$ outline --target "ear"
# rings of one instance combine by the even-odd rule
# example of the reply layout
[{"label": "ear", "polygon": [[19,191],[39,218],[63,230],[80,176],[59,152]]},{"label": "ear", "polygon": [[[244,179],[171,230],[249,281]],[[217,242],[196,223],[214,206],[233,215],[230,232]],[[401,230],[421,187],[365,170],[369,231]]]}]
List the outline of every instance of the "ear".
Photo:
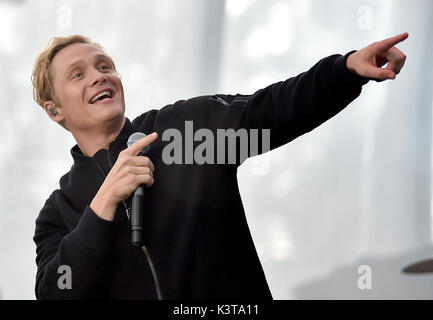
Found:
[{"label": "ear", "polygon": [[[60,122],[64,120],[64,117],[62,113],[62,108],[56,106],[54,102],[51,100],[49,100],[44,102],[44,109],[45,111],[52,120],[59,123]],[[50,110],[53,110],[57,112],[57,114],[52,114],[52,111]]]}]

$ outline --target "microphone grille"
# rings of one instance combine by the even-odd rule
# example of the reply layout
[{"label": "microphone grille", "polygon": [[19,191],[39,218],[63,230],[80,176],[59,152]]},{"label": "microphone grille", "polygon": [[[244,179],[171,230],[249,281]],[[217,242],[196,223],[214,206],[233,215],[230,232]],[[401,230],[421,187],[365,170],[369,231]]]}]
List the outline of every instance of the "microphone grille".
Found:
[{"label": "microphone grille", "polygon": [[[135,142],[147,136],[147,135],[141,132],[136,132],[129,136],[127,143],[127,148]],[[149,150],[150,149],[150,145],[149,145],[145,147],[144,148],[140,153],[142,155],[146,154]]]}]

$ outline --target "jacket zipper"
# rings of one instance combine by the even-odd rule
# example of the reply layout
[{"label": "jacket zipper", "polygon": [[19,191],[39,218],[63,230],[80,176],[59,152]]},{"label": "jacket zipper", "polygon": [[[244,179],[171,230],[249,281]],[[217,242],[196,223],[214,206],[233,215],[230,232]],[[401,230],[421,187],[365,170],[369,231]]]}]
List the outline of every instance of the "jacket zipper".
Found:
[{"label": "jacket zipper", "polygon": [[[231,104],[223,99],[217,96],[218,95],[214,95],[210,98],[222,104],[226,107],[230,107]],[[247,98],[242,97],[238,97],[233,99],[232,103],[236,101],[248,102],[249,99]]]},{"label": "jacket zipper", "polygon": [[230,105],[230,103],[229,103],[223,99],[217,96],[218,95],[215,95],[211,96],[211,98],[222,104],[226,107],[229,107]]}]

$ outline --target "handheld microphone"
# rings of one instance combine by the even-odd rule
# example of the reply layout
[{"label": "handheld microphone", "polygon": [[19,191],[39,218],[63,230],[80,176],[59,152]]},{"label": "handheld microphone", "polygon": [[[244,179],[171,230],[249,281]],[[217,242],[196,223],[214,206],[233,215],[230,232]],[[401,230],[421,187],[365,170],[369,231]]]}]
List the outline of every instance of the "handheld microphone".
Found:
[{"label": "handheld microphone", "polygon": [[[150,267],[154,281],[156,294],[157,294],[158,300],[163,300],[162,295],[157,274],[156,269],[152,261],[149,253],[146,247],[142,242],[142,234],[143,212],[144,206],[143,208],[144,189],[141,184],[134,192],[132,197],[131,214],[130,223],[131,221],[131,240],[133,245],[141,247],[145,255]],[[127,142],[127,147],[128,147],[135,142],[147,136],[147,135],[141,132],[134,132],[129,138]],[[148,153],[150,147],[148,144],[138,155],[142,156]]]},{"label": "handheld microphone", "polygon": [[[131,215],[130,219],[131,225],[131,240],[133,245],[138,246],[142,246],[142,234],[143,212],[143,207],[144,189],[142,185],[139,185],[133,194],[131,204]],[[128,139],[127,144],[127,148],[136,141],[146,137],[146,134],[139,132],[134,132]],[[150,147],[148,144],[138,155],[144,156],[149,151]]]}]

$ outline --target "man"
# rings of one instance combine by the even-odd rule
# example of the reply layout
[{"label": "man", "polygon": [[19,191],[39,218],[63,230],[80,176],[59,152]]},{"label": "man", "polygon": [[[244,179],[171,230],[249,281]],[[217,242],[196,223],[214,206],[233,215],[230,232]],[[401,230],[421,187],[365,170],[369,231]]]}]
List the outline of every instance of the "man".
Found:
[{"label": "man", "polygon": [[[164,150],[170,143],[164,136],[167,131],[177,129],[184,138],[181,158],[192,158],[187,143],[198,144],[186,133],[186,123],[192,123],[196,129],[205,129],[215,135],[219,129],[270,130],[270,149],[276,148],[315,128],[342,110],[360,94],[362,86],[372,79],[379,81],[395,78],[403,66],[406,56],[394,46],[409,36],[405,33],[372,44],[358,51],[352,51],[344,55],[333,55],[321,60],[309,70],[295,77],[273,84],[250,95],[217,95],[196,97],[144,113],[132,121],[124,116],[125,106],[123,87],[113,61],[99,45],[80,35],[54,38],[36,60],[32,78],[35,99],[44,109],[50,118],[71,132],[77,143],[71,150],[74,163],[69,172],[60,178],[60,189],[55,190],[46,201],[36,221],[35,235],[37,272],[35,292],[38,299],[73,299],[96,298],[121,299],[228,299],[237,298],[272,299],[266,280],[249,231],[237,185],[236,170],[243,160],[236,156],[236,161],[223,161],[169,163],[163,158]],[[146,185],[144,196],[143,248],[131,245],[128,215],[130,211],[129,197],[139,185]],[[126,148],[128,137],[135,132],[143,132],[149,135]],[[151,148],[144,157],[138,153],[149,144]],[[227,147],[238,150],[240,145]]]}]

